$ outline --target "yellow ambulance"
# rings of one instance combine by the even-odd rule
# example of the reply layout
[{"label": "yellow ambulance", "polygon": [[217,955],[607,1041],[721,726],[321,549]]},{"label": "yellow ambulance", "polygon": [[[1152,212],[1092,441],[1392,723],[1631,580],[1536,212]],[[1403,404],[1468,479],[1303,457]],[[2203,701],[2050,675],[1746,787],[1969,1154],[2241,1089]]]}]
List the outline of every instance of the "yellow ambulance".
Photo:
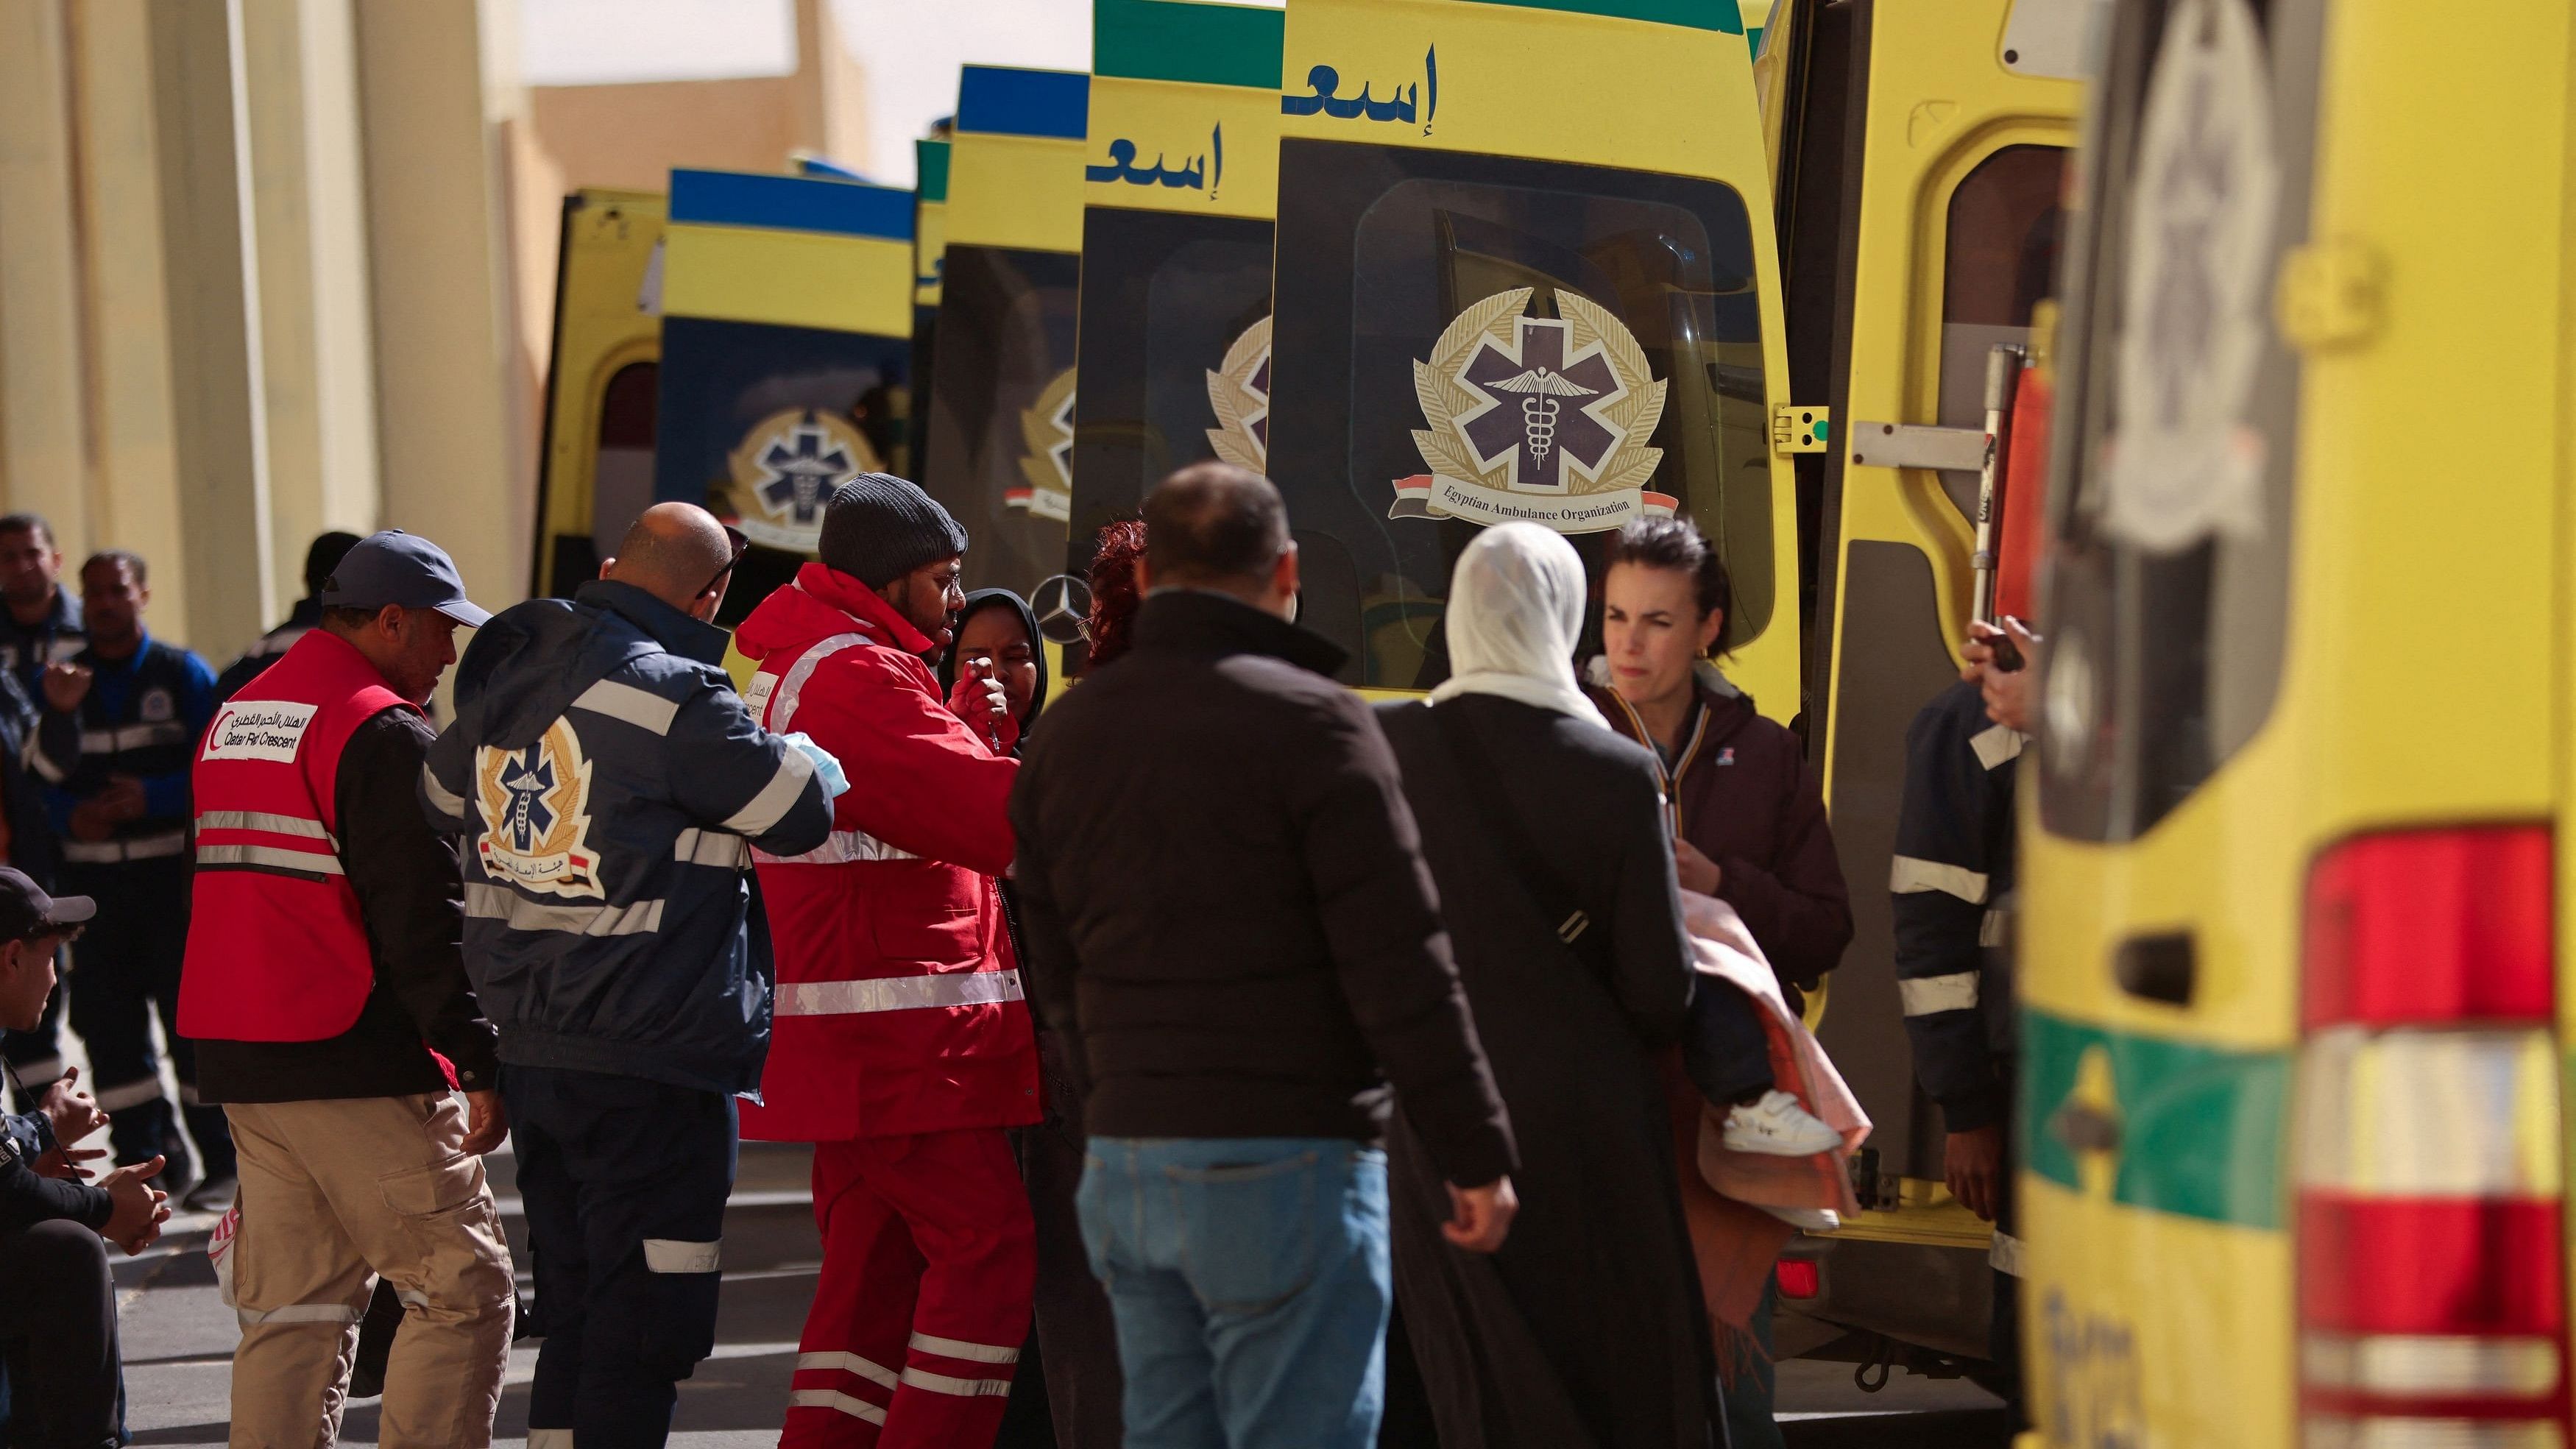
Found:
[{"label": "yellow ambulance", "polygon": [[2571,10],[2562,0],[2464,0],[2439,12],[2391,0],[2122,0],[2110,14],[2060,338],[2039,738],[2022,774],[2020,1189],[2029,1248],[2025,1322],[2039,1446],[2565,1446],[2568,1437],[2562,1037],[2569,1026],[2555,841],[2576,764],[2570,597],[2569,133]]}]

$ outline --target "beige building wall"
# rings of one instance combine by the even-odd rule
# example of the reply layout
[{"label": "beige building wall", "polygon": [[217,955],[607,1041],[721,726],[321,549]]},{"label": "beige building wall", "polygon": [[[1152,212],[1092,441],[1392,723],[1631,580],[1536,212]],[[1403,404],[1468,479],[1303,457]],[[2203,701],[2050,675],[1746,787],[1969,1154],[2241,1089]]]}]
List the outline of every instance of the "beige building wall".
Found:
[{"label": "beige building wall", "polygon": [[152,627],[222,662],[300,595],[302,553],[319,530],[408,526],[447,546],[479,601],[502,606],[525,594],[562,195],[586,184],[662,190],[673,165],[779,170],[795,151],[864,155],[863,81],[822,0],[796,0],[800,67],[791,77],[529,90],[517,79],[515,0],[0,0],[0,507],[44,512],[67,555],[131,547],[152,564]]}]

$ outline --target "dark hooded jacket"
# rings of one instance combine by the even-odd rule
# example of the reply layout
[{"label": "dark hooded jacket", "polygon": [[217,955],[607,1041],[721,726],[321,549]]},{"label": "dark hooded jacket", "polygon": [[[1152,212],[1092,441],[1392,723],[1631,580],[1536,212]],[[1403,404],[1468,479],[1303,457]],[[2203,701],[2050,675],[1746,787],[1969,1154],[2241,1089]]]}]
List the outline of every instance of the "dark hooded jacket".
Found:
[{"label": "dark hooded jacket", "polygon": [[[994,588],[969,592],[955,622],[954,635],[962,639],[968,620],[985,609],[1007,605],[1017,613],[1031,643],[1037,671],[1031,706],[1026,716],[1018,720],[1018,737],[1009,753],[1018,756],[1047,701],[1051,681],[1047,640],[1039,631],[1034,613],[1026,601],[1010,589]],[[958,649],[953,643],[941,656],[935,672],[943,700],[954,690],[958,665]]]},{"label": "dark hooded jacket", "polygon": [[750,847],[792,855],[820,846],[831,829],[830,807],[809,758],[756,724],[719,664],[726,636],[631,585],[602,580],[583,585],[572,601],[535,599],[503,612],[477,633],[456,674],[456,720],[431,749],[421,795],[434,823],[464,835],[464,962],[487,1014],[499,1028],[502,1062],[630,1075],[701,1090],[742,1093],[757,1088],[770,1032],[772,976],[765,925],[751,923]]}]

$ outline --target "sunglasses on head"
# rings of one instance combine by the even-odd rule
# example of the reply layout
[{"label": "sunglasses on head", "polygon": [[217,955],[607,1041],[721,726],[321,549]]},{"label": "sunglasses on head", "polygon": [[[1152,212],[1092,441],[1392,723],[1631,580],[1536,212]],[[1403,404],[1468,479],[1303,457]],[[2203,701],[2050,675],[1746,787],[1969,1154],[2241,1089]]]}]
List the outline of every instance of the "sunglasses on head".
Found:
[{"label": "sunglasses on head", "polygon": [[748,537],[735,526],[726,523],[723,527],[730,546],[730,555],[727,562],[711,576],[695,597],[705,597],[715,592],[738,566],[747,553],[749,545]]}]

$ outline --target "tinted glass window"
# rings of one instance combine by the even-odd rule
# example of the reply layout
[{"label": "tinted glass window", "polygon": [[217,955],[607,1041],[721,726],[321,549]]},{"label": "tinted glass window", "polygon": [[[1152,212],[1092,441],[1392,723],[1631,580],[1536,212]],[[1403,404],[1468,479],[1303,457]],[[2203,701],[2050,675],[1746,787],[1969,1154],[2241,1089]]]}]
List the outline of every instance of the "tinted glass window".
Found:
[{"label": "tinted glass window", "polygon": [[1727,638],[1739,645],[1767,628],[1773,587],[1769,442],[1751,236],[1742,198],[1719,182],[1515,159],[1294,140],[1284,144],[1271,464],[1302,546],[1305,620],[1353,650],[1352,681],[1397,689],[1430,687],[1449,673],[1438,623],[1453,562],[1483,524],[1527,516],[1566,530],[1596,569],[1607,531],[1640,512],[1681,511],[1723,549],[1740,606]]},{"label": "tinted glass window", "polygon": [[2322,0],[2150,0],[2120,7],[2089,152],[2090,184],[2072,255],[2052,472],[2053,556],[2042,747],[2042,816],[2051,829],[2086,839],[2132,839],[2169,814],[2260,729],[2276,698],[2286,640],[2301,359],[2275,334],[2270,306],[2279,257],[2306,237]]},{"label": "tinted glass window", "polygon": [[933,380],[925,428],[928,468],[922,484],[956,516],[970,536],[964,579],[969,588],[1005,587],[1027,596],[1038,582],[1062,570],[1070,505],[1078,256],[952,244],[945,252],[942,303],[936,324]]},{"label": "tinted glass window", "polygon": [[[2067,153],[2059,147],[2027,145],[2002,148],[1979,163],[1953,192],[1946,221],[1938,419],[1944,426],[1982,429],[1985,368],[1995,344],[2030,345],[2032,311],[2054,285],[2063,215],[2060,203]],[[1943,472],[1942,485],[1964,514],[1973,519],[1978,478],[1972,470]]]},{"label": "tinted glass window", "polygon": [[1083,383],[1077,403],[1071,572],[1083,572],[1099,527],[1115,518],[1134,516],[1147,490],[1175,469],[1218,456],[1260,470],[1266,469],[1267,320],[1270,312],[1272,226],[1260,221],[1092,207],[1086,215],[1080,367]]}]

